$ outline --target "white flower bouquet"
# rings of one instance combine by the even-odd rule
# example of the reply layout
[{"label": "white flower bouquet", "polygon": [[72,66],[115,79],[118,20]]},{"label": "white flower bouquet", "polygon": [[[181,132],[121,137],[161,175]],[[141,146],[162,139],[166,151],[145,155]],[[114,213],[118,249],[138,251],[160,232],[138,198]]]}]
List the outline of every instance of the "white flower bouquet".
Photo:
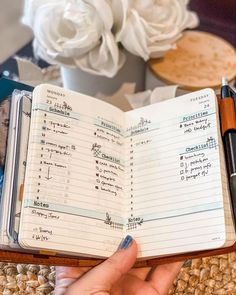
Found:
[{"label": "white flower bouquet", "polygon": [[169,50],[174,47],[177,39],[181,37],[181,33],[186,29],[195,27],[198,22],[196,14],[188,10],[188,0],[25,0],[25,10],[23,18],[24,23],[32,28],[34,35],[34,47],[35,55],[43,59],[52,64],[59,64],[68,67],[75,68],[79,68],[89,73],[109,77],[114,77],[125,62],[126,58],[125,52],[128,51],[134,55],[142,57],[145,61],[150,58],[163,56]]}]

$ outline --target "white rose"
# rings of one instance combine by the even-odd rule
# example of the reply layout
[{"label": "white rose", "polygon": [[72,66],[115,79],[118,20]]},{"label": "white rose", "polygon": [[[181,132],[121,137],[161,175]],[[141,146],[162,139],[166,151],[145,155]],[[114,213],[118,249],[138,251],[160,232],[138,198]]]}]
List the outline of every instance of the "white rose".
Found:
[{"label": "white rose", "polygon": [[32,7],[28,9],[33,17],[24,17],[24,21],[30,25],[35,33],[34,46],[35,54],[50,63],[57,63],[72,67],[78,67],[93,74],[102,75],[112,78],[123,65],[125,61],[125,57],[118,48],[115,38],[111,31],[114,23],[111,3],[105,0],[94,1],[92,0],[51,0],[47,1],[43,0],[36,0],[37,3],[31,0]]},{"label": "white rose", "polygon": [[31,27],[32,28],[33,28],[35,17],[37,10],[39,7],[45,4],[52,3],[52,2],[57,3],[64,2],[64,0],[25,0],[24,3],[24,13],[22,18],[22,22],[26,25]]},{"label": "white rose", "polygon": [[176,40],[181,37],[181,32],[187,28],[193,28],[198,24],[198,20],[196,14],[187,10],[188,0],[122,0],[123,13],[127,14],[123,18],[123,24],[119,23],[119,29],[115,39],[121,42],[124,47],[133,54],[140,56],[145,60],[147,60],[151,57],[160,57],[167,51],[174,47]]}]

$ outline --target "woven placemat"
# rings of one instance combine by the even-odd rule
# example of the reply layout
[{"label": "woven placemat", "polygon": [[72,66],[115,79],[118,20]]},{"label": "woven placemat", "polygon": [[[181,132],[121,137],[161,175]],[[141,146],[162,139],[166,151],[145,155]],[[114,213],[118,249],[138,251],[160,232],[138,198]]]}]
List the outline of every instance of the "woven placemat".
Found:
[{"label": "woven placemat", "polygon": [[[205,258],[186,261],[178,276],[169,292],[169,295],[206,295],[210,294],[217,295],[236,295],[236,251],[227,255],[214,256]],[[21,295],[34,294],[41,295],[52,294],[55,286],[55,268],[46,266],[2,263],[0,261],[0,295]]]},{"label": "woven placemat", "polygon": [[8,263],[0,263],[0,295],[19,295],[34,294],[41,295],[52,294],[55,286],[55,268],[53,267],[33,265],[16,264]]},{"label": "woven placemat", "polygon": [[191,261],[186,261],[177,279],[174,283],[168,295],[206,295],[210,294],[217,295],[236,295],[236,252],[231,252],[233,253],[223,255],[208,257],[200,259],[195,259]]}]

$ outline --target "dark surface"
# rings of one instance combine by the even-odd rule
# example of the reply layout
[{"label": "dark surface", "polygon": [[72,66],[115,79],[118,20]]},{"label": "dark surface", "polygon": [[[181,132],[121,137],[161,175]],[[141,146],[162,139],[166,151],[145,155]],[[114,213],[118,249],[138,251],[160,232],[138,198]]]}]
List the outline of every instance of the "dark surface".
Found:
[{"label": "dark surface", "polygon": [[[15,54],[20,57],[31,57],[34,63],[38,64],[41,67],[45,67],[49,65],[45,62],[41,60],[36,60],[33,56],[33,51],[32,44],[31,42],[25,46]],[[1,74],[5,71],[9,71],[10,73],[10,77],[8,78],[11,78],[11,75],[16,74],[16,75],[18,74],[16,62],[13,56],[7,60],[7,61],[2,64],[0,64],[0,74]]]},{"label": "dark surface", "polygon": [[191,10],[196,11],[198,14],[200,20],[200,24],[199,29],[210,32],[217,35],[222,37],[236,47],[236,0],[190,0],[190,6]]}]

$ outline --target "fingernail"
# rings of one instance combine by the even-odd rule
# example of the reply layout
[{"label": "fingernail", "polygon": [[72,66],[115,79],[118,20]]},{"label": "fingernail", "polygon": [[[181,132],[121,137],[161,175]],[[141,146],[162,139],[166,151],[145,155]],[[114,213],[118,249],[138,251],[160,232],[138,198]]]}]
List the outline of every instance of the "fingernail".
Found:
[{"label": "fingernail", "polygon": [[126,249],[132,244],[133,238],[129,235],[128,234],[125,238],[125,239],[122,240],[118,248],[118,250],[122,249]]}]

